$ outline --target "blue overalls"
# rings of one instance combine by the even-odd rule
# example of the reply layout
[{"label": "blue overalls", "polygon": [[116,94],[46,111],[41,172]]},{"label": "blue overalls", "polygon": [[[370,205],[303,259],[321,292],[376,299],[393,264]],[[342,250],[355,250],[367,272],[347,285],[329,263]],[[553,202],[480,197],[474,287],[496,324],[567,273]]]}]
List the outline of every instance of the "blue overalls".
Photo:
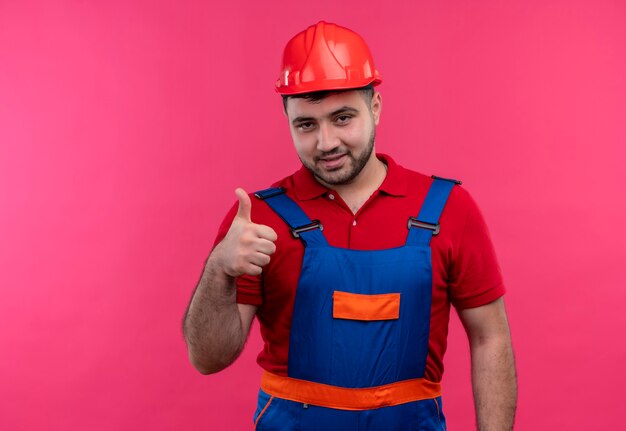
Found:
[{"label": "blue overalls", "polygon": [[409,217],[406,245],[384,250],[353,250],[330,246],[323,235],[321,223],[312,220],[279,188],[267,189],[256,193],[257,197],[264,200],[290,227],[294,236],[303,242],[305,249],[301,273],[295,299],[290,336],[287,377],[264,373],[255,416],[255,429],[261,431],[362,431],[445,430],[445,420],[441,408],[440,384],[424,379],[430,329],[432,275],[430,239],[439,232],[438,221],[455,181],[435,177],[417,218]]}]

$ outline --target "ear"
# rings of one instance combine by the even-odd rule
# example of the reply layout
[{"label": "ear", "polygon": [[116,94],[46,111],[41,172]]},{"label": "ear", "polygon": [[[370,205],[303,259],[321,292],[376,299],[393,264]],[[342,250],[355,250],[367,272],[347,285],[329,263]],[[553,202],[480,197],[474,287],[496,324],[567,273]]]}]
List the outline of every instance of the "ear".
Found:
[{"label": "ear", "polygon": [[374,92],[373,96],[372,97],[370,109],[374,119],[376,125],[380,124],[379,123],[380,115],[382,108],[382,97],[379,92]]}]

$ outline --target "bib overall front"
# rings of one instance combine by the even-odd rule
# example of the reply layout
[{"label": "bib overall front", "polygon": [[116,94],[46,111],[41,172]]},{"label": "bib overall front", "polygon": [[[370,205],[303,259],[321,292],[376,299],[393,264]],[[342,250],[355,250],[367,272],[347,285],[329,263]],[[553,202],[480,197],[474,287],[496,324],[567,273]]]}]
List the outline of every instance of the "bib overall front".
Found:
[{"label": "bib overall front", "polygon": [[314,222],[280,189],[268,189],[256,193],[289,225],[295,237],[301,240],[305,248],[301,273],[295,299],[290,335],[287,377],[264,373],[255,418],[255,429],[261,431],[335,431],[364,431],[445,430],[445,419],[442,412],[439,384],[424,379],[429,340],[432,290],[432,273],[430,240],[439,230],[438,221],[455,181],[435,177],[417,218],[409,217],[407,239],[404,246],[381,250],[354,250],[330,246],[323,234],[320,222]]}]

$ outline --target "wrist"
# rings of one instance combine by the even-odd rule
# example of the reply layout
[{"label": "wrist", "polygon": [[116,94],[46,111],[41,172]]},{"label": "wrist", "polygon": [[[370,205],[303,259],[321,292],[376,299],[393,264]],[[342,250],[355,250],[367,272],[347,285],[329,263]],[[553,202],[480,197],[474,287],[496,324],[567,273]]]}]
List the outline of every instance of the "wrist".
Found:
[{"label": "wrist", "polygon": [[234,280],[237,276],[236,274],[232,274],[228,269],[228,260],[225,255],[223,251],[222,243],[218,243],[213,250],[210,255],[205,265],[204,272],[211,275],[211,277],[219,277],[219,278],[227,281]]}]

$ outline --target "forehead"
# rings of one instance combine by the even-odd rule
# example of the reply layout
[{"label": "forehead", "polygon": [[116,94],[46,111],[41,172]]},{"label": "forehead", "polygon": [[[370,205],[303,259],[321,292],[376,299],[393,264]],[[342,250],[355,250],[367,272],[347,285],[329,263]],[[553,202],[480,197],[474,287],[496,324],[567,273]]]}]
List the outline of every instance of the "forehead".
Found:
[{"label": "forehead", "polygon": [[302,98],[289,98],[287,101],[287,114],[289,118],[301,117],[322,118],[345,107],[360,111],[367,108],[365,100],[359,91],[347,91],[338,93],[331,94],[320,100],[313,101]]}]

